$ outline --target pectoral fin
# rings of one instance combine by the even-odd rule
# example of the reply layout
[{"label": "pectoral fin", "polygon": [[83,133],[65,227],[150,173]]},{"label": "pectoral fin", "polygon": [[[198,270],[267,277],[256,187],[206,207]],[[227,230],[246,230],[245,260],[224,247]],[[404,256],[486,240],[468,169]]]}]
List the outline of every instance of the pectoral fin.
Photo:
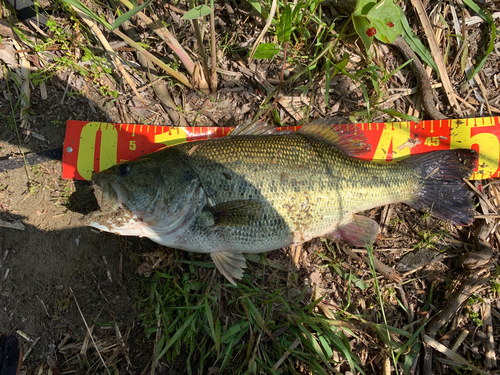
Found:
[{"label": "pectoral fin", "polygon": [[266,208],[264,204],[256,200],[239,200],[220,204],[209,208],[204,209],[200,216],[202,220],[203,225],[214,226],[246,226],[251,225],[262,220],[266,212]]},{"label": "pectoral fin", "polygon": [[212,259],[220,273],[224,275],[232,284],[236,286],[234,279],[241,279],[244,273],[243,269],[246,268],[246,261],[242,253],[238,252],[219,251],[210,254]]},{"label": "pectoral fin", "polygon": [[377,222],[367,217],[359,215],[354,215],[353,219],[341,225],[325,237],[332,239],[345,241],[356,247],[363,247],[372,245],[374,243],[379,232],[379,226]]}]

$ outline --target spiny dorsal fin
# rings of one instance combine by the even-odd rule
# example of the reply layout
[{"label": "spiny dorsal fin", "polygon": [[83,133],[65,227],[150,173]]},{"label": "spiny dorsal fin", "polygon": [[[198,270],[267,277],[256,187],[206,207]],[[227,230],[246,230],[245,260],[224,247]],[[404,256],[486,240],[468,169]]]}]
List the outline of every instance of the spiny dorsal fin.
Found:
[{"label": "spiny dorsal fin", "polygon": [[355,124],[347,124],[341,125],[337,124],[333,124],[331,119],[316,119],[309,124],[304,126],[296,132],[307,137],[314,138],[334,145],[348,155],[354,157],[358,157],[370,151],[371,147],[364,133],[357,128]]},{"label": "spiny dorsal fin", "polygon": [[232,131],[229,135],[231,136],[252,135],[267,135],[279,133],[279,131],[274,126],[270,125],[266,122],[262,123],[257,121],[253,122],[247,122],[237,125]]},{"label": "spiny dorsal fin", "polygon": [[241,252],[218,251],[210,254],[212,259],[220,273],[226,277],[230,283],[236,286],[234,279],[241,279],[244,273],[243,269],[246,268],[246,260]]}]

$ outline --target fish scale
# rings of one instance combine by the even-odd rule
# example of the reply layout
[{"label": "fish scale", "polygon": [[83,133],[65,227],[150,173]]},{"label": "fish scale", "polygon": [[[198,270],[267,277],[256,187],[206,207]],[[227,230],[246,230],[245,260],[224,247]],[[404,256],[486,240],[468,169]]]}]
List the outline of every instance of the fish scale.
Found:
[{"label": "fish scale", "polygon": [[[117,209],[120,214],[103,212],[90,224],[97,228],[119,234],[144,236],[169,247],[210,254],[217,267],[231,282],[242,277],[245,260],[243,253],[260,253],[302,243],[316,237],[325,237],[344,240],[356,246],[372,245],[378,233],[378,223],[356,213],[391,203],[403,202],[415,208],[430,211],[434,216],[458,225],[469,225],[475,216],[472,195],[464,186],[463,179],[469,177],[477,162],[477,152],[470,150],[449,150],[414,156],[402,161],[387,163],[365,161],[357,158],[368,149],[364,135],[354,126],[336,126],[327,121],[317,120],[292,134],[259,134],[259,128],[235,128],[235,136],[183,144],[161,150],[132,162],[117,165],[92,177],[100,196],[101,207]],[[270,131],[265,126],[260,133]]]},{"label": "fish scale", "polygon": [[[190,162],[199,177],[205,191],[214,193],[211,197],[216,205],[233,201],[254,199],[270,205],[272,209],[272,214],[284,219],[283,223],[295,237],[294,242],[300,242],[326,234],[342,221],[348,220],[353,213],[389,203],[409,200],[417,183],[414,172],[404,165],[393,163],[376,163],[350,158],[336,148],[322,141],[305,137],[299,134],[290,135],[272,135],[264,137],[246,136],[214,140],[200,144],[190,156]],[[252,237],[247,240],[250,247],[244,250],[252,253]],[[180,147],[187,153],[193,146],[188,144]],[[246,225],[248,230],[258,222]]]}]

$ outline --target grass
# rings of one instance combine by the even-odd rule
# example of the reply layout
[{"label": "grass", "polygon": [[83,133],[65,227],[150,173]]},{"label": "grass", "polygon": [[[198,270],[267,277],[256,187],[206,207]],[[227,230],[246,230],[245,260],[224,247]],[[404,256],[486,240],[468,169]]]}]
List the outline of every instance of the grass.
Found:
[{"label": "grass", "polygon": [[[299,290],[297,286],[284,286],[279,278],[272,275],[253,276],[247,273],[237,288],[220,282],[220,277],[215,278],[211,269],[200,278],[200,262],[190,262],[181,271],[175,264],[161,271],[156,271],[144,282],[143,289],[147,294],[138,302],[139,317],[152,340],[161,329],[156,351],[159,360],[163,359],[171,363],[180,356],[185,365],[188,374],[208,372],[207,364],[223,373],[245,374],[260,373],[276,374],[296,372],[297,361],[306,365],[313,371],[323,374],[341,367],[349,369],[354,373],[363,373],[359,358],[352,352],[346,335],[352,338],[357,336],[345,321],[328,319],[314,311],[321,299],[313,300],[308,285]],[[262,278],[269,278],[269,287],[263,289]],[[332,360],[333,352],[338,354],[338,360]],[[292,288],[297,295],[290,299]]]}]

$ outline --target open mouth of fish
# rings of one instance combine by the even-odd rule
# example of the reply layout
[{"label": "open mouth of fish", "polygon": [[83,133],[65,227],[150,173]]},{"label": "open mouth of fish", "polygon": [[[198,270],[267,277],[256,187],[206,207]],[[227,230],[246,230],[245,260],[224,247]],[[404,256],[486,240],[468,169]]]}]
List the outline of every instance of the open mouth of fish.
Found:
[{"label": "open mouth of fish", "polygon": [[144,225],[140,219],[131,211],[126,206],[127,200],[127,196],[116,182],[110,182],[102,180],[97,177],[93,177],[92,181],[94,185],[94,193],[100,209],[88,215],[85,220],[86,224],[100,230],[111,232],[117,231],[118,234],[127,235],[126,231],[131,231],[130,235],[139,235],[139,233],[135,233],[134,230]]},{"label": "open mouth of fish", "polygon": [[120,187],[118,183],[114,182],[108,182],[93,178],[92,181],[94,185],[94,190],[97,201],[99,206],[102,213],[110,213],[114,211],[121,207],[127,203],[127,196]]}]

